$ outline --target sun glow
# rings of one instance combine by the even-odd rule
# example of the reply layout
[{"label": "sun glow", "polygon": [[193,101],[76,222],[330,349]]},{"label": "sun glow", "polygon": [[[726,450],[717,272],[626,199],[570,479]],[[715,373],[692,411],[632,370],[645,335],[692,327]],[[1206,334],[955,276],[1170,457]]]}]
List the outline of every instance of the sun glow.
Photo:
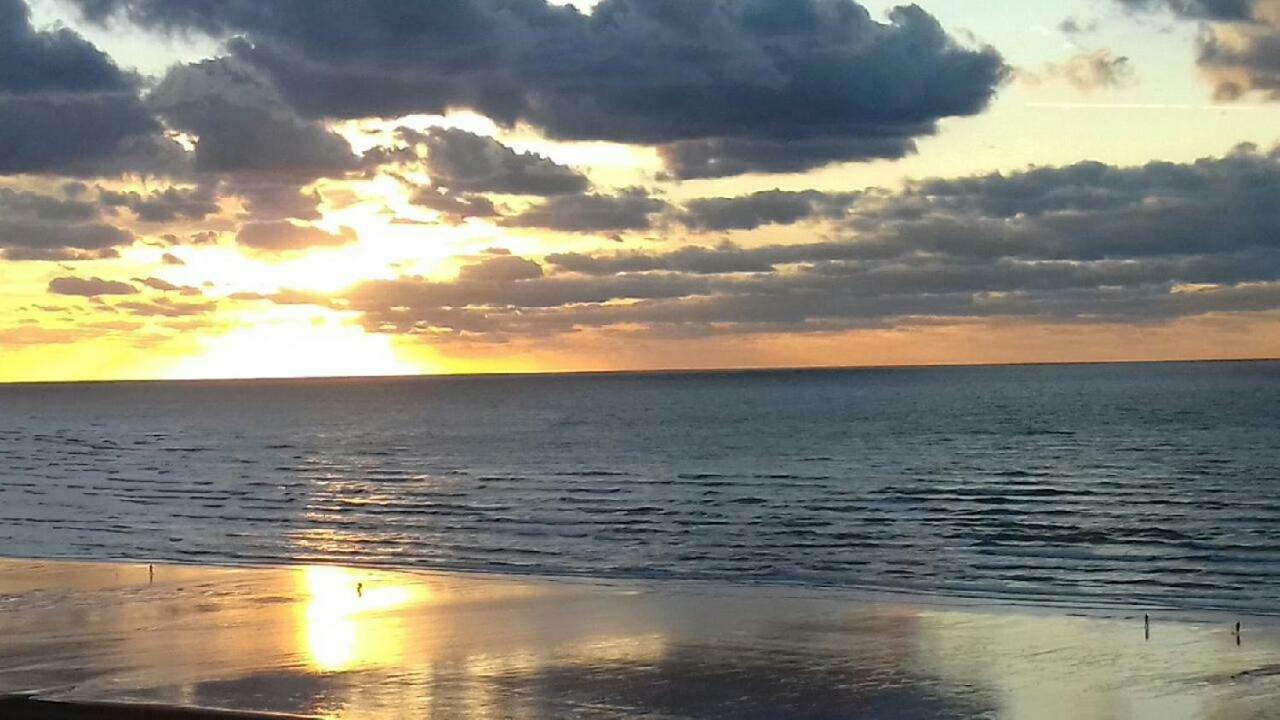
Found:
[{"label": "sun glow", "polygon": [[390,576],[379,575],[377,582],[350,569],[328,566],[313,566],[302,569],[302,579],[308,598],[302,622],[306,652],[313,666],[321,672],[341,672],[360,667],[388,663],[395,660],[401,654],[404,637],[393,619],[384,614],[424,602],[428,599],[423,588],[418,586],[384,584]]},{"label": "sun glow", "polygon": [[251,325],[241,326],[225,334],[197,340],[204,349],[199,355],[180,361],[168,374],[168,379],[193,379],[319,377],[430,374],[439,369],[420,360],[411,363],[400,358],[391,336],[370,334],[333,313],[306,308],[282,308]]}]

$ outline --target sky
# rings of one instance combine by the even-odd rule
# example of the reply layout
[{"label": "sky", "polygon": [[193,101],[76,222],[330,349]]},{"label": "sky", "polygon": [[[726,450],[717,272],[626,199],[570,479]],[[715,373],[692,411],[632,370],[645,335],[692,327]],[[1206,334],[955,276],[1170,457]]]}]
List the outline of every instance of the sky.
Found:
[{"label": "sky", "polygon": [[921,0],[916,6],[871,0],[508,0],[388,1],[0,0],[0,381],[190,378],[1280,357],[1280,0]]}]

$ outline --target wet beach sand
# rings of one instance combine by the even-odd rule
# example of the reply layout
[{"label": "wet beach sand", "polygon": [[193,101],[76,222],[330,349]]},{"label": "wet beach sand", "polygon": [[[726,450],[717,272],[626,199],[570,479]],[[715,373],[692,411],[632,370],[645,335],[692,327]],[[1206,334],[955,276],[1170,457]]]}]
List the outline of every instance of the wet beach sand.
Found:
[{"label": "wet beach sand", "polygon": [[[197,718],[258,713],[347,718],[972,718],[1226,720],[1280,718],[1280,628],[1275,619],[1136,608],[1073,610],[844,592],[681,583],[591,582],[462,574],[392,572],[335,567],[223,568],[134,564],[0,560],[0,697],[0,717],[15,720],[53,718]],[[1143,612],[1151,614],[1149,638],[1144,631]]]}]

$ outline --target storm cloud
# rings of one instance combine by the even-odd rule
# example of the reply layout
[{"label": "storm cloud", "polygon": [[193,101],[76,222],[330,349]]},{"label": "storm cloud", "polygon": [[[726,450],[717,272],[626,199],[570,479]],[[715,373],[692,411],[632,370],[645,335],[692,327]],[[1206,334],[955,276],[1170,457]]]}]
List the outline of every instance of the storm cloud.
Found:
[{"label": "storm cloud", "polygon": [[47,32],[36,31],[31,25],[28,8],[23,0],[0,0],[0,92],[23,95],[51,92],[77,93],[126,92],[136,89],[137,79],[118,68],[110,57],[80,36],[65,28]]},{"label": "storm cloud", "polygon": [[596,140],[659,146],[672,176],[691,177],[802,170],[834,162],[899,157],[914,151],[914,139],[934,133],[941,118],[977,114],[987,105],[1008,72],[995,50],[962,46],[933,17],[914,5],[895,8],[882,23],[853,0],[756,0],[729,3],[712,0],[602,0],[589,13],[539,0],[464,0],[448,3],[363,1],[319,4],[304,0],[174,3],[161,0],[74,0],[87,18],[105,23],[118,19],[166,31],[199,31],[225,39],[233,56],[269,77],[291,105],[308,118],[393,117],[467,107],[508,126],[523,120],[557,139]]},{"label": "storm cloud", "polygon": [[38,31],[32,27],[28,8],[22,0],[0,0],[0,174],[60,172],[77,175],[113,174],[126,169],[150,170],[147,154],[162,154],[169,149],[160,133],[161,126],[138,99],[138,79],[120,69],[107,55],[70,30]]}]

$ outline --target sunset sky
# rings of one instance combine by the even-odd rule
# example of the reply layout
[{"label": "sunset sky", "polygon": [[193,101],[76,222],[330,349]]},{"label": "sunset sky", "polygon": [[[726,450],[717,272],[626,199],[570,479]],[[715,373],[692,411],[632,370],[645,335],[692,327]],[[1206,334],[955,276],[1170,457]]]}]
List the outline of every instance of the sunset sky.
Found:
[{"label": "sunset sky", "polygon": [[922,0],[917,6],[854,0],[446,0],[419,2],[281,0],[0,0],[0,381],[1208,358],[1280,358],[1280,0]]}]

